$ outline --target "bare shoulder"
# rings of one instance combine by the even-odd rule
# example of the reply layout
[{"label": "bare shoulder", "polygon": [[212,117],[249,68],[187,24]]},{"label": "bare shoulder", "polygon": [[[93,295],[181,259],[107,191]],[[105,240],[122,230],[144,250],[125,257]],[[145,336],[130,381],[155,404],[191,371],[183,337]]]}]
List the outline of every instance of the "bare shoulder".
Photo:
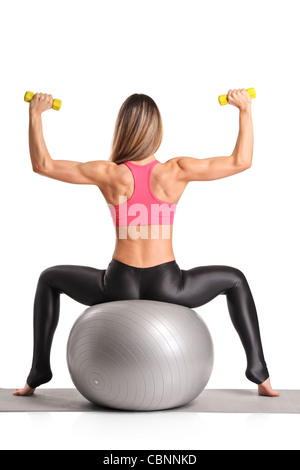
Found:
[{"label": "bare shoulder", "polygon": [[99,169],[103,170],[107,172],[113,172],[118,166],[117,164],[111,161],[107,160],[100,160],[98,161],[97,161],[99,168]]},{"label": "bare shoulder", "polygon": [[126,170],[124,172],[124,165],[118,165],[117,163],[107,160],[102,160],[97,162],[98,165],[99,175],[102,180],[103,183],[110,183],[116,180],[116,178],[121,179],[127,175]]},{"label": "bare shoulder", "polygon": [[130,172],[125,165],[119,164],[108,160],[106,161],[98,161],[98,173],[97,184],[101,192],[122,191],[124,191],[124,188],[129,186],[132,182],[132,178]]},{"label": "bare shoulder", "polygon": [[168,166],[166,167],[175,171],[179,171],[183,169],[191,160],[195,160],[194,158],[186,156],[178,156],[170,159],[164,164]]},{"label": "bare shoulder", "polygon": [[167,167],[165,168],[173,169],[177,168],[179,164],[179,160],[184,157],[173,157],[165,162],[164,165]]},{"label": "bare shoulder", "polygon": [[157,183],[157,193],[160,194],[158,197],[163,200],[167,202],[178,202],[180,198],[186,187],[187,183],[182,176],[182,171],[180,165],[180,159],[183,157],[175,157],[168,160],[164,163],[155,167],[159,167],[156,178],[154,174],[153,186],[155,187],[155,183]]},{"label": "bare shoulder", "polygon": [[183,171],[185,163],[183,159],[188,159],[188,157],[177,156],[179,157],[174,157],[168,160],[162,165],[163,169],[163,173],[177,179],[178,180],[182,179]]}]

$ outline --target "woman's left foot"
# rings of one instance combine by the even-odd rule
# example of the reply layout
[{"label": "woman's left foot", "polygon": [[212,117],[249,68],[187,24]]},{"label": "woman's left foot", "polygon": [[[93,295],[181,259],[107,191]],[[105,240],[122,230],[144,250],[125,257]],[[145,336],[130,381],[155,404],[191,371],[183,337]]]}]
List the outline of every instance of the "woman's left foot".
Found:
[{"label": "woman's left foot", "polygon": [[258,395],[262,396],[275,397],[279,397],[280,395],[280,394],[272,389],[270,381],[270,379],[269,377],[266,381],[259,385],[258,386]]},{"label": "woman's left foot", "polygon": [[33,394],[35,390],[35,388],[32,388],[26,383],[24,387],[25,388],[20,389],[16,389],[16,390],[13,394],[13,395],[18,396],[29,396]]}]

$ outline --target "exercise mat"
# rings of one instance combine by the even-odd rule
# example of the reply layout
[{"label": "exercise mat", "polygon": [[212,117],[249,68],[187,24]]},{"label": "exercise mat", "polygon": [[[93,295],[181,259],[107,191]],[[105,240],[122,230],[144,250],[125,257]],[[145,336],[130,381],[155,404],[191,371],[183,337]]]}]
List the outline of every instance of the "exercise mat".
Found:
[{"label": "exercise mat", "polygon": [[[170,413],[179,412],[212,413],[300,413],[300,390],[278,390],[281,396],[272,398],[258,396],[257,390],[251,389],[205,389],[195,400],[184,406],[172,409],[155,411],[154,412]],[[0,388],[0,412],[83,412],[87,411],[100,412],[133,412],[129,411],[115,410],[94,405],[88,401],[74,388],[65,388],[61,389],[53,388],[43,388],[37,389],[33,395],[26,397],[12,396],[14,389]]]}]

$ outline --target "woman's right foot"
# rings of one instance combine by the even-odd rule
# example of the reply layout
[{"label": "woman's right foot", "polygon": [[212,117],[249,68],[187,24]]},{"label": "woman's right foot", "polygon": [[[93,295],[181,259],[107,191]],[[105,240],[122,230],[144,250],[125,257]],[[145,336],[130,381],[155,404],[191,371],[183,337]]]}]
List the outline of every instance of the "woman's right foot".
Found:
[{"label": "woman's right foot", "polygon": [[258,386],[258,393],[260,396],[277,397],[281,395],[276,391],[274,391],[272,387],[270,382],[270,378],[269,377],[266,381],[259,385]]},{"label": "woman's right foot", "polygon": [[20,389],[16,389],[16,390],[13,394],[13,395],[18,396],[29,396],[33,394],[35,390],[35,388],[32,388],[26,383],[24,387]]}]

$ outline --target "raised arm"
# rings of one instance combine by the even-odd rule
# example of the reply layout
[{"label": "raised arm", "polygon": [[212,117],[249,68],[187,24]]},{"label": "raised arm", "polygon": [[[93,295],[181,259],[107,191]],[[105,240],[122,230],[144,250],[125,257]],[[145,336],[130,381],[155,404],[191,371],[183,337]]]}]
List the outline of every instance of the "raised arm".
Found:
[{"label": "raised arm", "polygon": [[35,95],[30,103],[29,114],[29,147],[32,166],[33,171],[41,175],[45,176],[65,182],[77,184],[91,184],[100,185],[105,182],[110,176],[110,168],[115,163],[104,160],[85,162],[81,162],[66,160],[53,160],[49,153],[44,139],[42,125],[42,120],[41,113],[51,108],[53,99],[52,95],[42,94],[40,93]]},{"label": "raised arm", "polygon": [[249,168],[252,164],[253,148],[253,127],[251,107],[252,100],[244,88],[239,90],[229,90],[228,95],[228,103],[239,108],[239,132],[236,144],[232,154],[229,156],[200,159],[191,157],[177,157],[178,172],[178,178],[186,182],[193,181],[204,181],[220,179],[226,177],[239,173]]}]

